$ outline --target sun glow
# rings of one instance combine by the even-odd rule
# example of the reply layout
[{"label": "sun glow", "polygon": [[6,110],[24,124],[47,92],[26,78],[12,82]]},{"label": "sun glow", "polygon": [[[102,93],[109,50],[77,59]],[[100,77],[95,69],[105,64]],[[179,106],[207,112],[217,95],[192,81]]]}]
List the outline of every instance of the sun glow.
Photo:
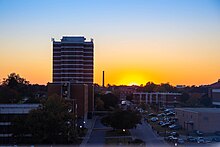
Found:
[{"label": "sun glow", "polygon": [[128,86],[133,86],[133,85],[137,86],[140,85],[135,82],[131,82],[133,83],[128,84]]},{"label": "sun glow", "polygon": [[120,83],[122,83],[126,85],[132,86],[133,85],[140,85],[146,83],[146,82],[148,79],[140,73],[133,73],[125,72],[127,73],[123,74],[123,78],[120,79]]}]

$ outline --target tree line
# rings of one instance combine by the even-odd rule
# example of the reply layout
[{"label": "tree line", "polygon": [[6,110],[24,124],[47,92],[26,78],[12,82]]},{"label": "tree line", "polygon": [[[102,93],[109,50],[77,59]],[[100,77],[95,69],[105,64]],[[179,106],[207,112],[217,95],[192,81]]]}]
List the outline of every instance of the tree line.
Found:
[{"label": "tree line", "polygon": [[47,87],[44,85],[32,84],[24,78],[20,77],[20,75],[15,73],[12,73],[8,75],[7,78],[3,78],[3,80],[0,86],[0,103],[4,104],[5,103],[38,103],[40,102],[40,98],[45,97],[47,91]]}]

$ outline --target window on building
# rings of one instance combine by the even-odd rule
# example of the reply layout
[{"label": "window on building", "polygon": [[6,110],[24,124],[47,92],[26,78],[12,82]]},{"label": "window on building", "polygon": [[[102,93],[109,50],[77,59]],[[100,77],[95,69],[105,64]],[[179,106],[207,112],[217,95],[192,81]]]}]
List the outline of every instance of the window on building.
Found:
[{"label": "window on building", "polygon": [[207,117],[202,118],[206,121],[208,121],[210,119]]}]

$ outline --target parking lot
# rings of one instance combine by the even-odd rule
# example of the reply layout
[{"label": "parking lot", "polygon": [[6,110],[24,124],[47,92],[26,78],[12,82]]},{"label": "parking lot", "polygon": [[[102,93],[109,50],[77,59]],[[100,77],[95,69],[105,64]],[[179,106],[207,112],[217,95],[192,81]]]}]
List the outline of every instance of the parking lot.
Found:
[{"label": "parking lot", "polygon": [[159,135],[163,137],[165,141],[172,145],[179,145],[200,146],[202,145],[207,146],[216,145],[218,146],[220,142],[220,133],[218,132],[211,134],[206,134],[198,130],[196,130],[189,132],[183,129],[181,125],[178,124],[178,118],[175,117],[175,113],[173,109],[164,109],[157,112],[155,112],[151,110],[144,113],[144,118],[151,126],[154,131]]}]

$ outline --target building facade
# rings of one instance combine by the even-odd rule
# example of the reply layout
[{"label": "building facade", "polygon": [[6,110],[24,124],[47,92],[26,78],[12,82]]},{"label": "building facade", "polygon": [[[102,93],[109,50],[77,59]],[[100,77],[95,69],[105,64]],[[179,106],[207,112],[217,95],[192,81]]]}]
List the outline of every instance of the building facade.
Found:
[{"label": "building facade", "polygon": [[64,37],[59,41],[53,41],[53,83],[61,83],[68,82],[84,84],[93,84],[93,49],[94,47],[93,40],[89,41],[84,41],[87,40],[83,37]]},{"label": "building facade", "polygon": [[218,106],[219,108],[220,104],[220,89],[211,89],[211,92],[212,104]]},{"label": "building facade", "polygon": [[[67,100],[69,100],[71,104],[72,102],[73,112],[77,118],[82,118],[81,121],[86,121],[86,119],[88,111],[88,85],[86,84],[76,84],[70,83],[67,88],[68,88],[69,92],[68,91],[69,96]],[[48,86],[48,96],[50,96],[54,94],[56,94],[60,96],[62,96],[62,91],[63,85],[62,85],[58,83],[49,83]],[[80,123],[79,123],[80,125],[82,124]]]},{"label": "building facade", "polygon": [[201,131],[205,133],[213,133],[217,131],[220,131],[220,108],[175,108],[175,114],[178,119],[178,123],[185,129],[190,132],[191,131],[197,130]]},{"label": "building facade", "polygon": [[[17,118],[26,119],[26,118],[28,114],[31,110],[36,109],[41,105],[39,104],[0,104],[0,144],[7,144],[12,143],[16,140],[15,139],[13,135],[14,131],[13,133],[12,125],[16,117]],[[31,136],[28,134],[25,135],[18,140],[29,142]]]},{"label": "building facade", "polygon": [[179,103],[180,98],[181,94],[182,93],[176,93],[160,92],[154,92],[150,93],[146,92],[136,92],[138,93],[133,93],[133,100],[135,104],[145,103],[146,104],[158,104],[160,106],[166,106],[166,107],[170,106],[172,107]]},{"label": "building facade", "polygon": [[92,113],[94,109],[94,93],[93,78],[94,60],[93,62],[94,54],[94,47],[93,40],[88,41],[83,37],[79,37],[65,36],[59,41],[52,40],[53,46],[53,83],[48,83],[48,95],[51,95],[55,93],[68,100],[74,100],[74,111],[77,106],[77,112],[76,110],[78,116],[83,118],[83,121],[87,115],[90,119]]}]

